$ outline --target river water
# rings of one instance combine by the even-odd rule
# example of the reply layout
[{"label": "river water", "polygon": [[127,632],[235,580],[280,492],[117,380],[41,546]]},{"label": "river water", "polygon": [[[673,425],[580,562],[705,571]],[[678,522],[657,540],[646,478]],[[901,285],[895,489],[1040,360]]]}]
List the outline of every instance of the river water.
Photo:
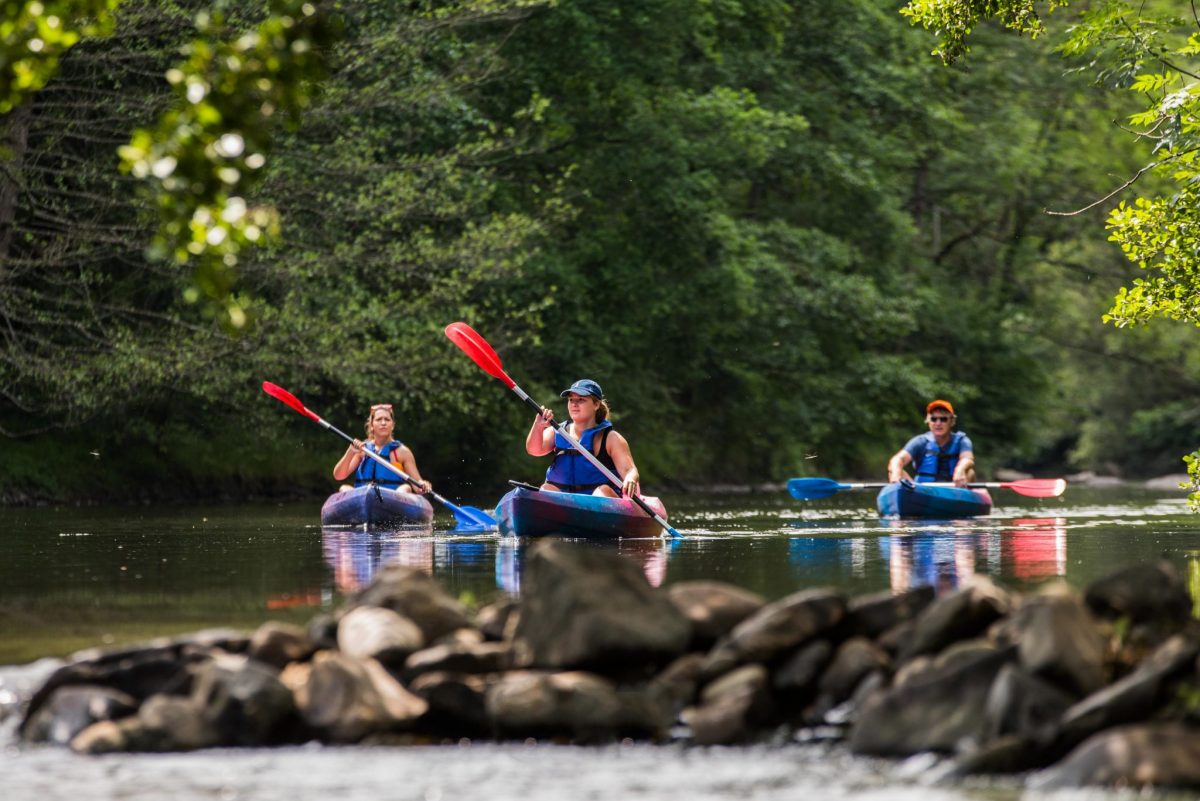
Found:
[{"label": "river water", "polygon": [[[86,647],[123,644],[215,626],[251,629],[268,619],[303,623],[365,584],[382,564],[397,562],[427,570],[464,601],[476,604],[519,590],[525,544],[491,534],[456,534],[452,516],[439,510],[433,529],[384,533],[320,528],[316,503],[172,508],[52,508],[0,510],[0,676],[0,714],[56,664],[52,659]],[[835,747],[788,742],[750,748],[689,749],[632,744],[602,748],[481,744],[401,749],[304,748],[159,756],[76,757],[61,749],[18,747],[13,740],[14,715],[0,722],[5,801],[108,798],[249,799],[587,799],[747,798],[966,799],[1040,798],[1013,781],[944,786],[936,782],[942,763],[923,757],[896,764],[852,757]],[[1096,578],[1133,562],[1166,558],[1186,577],[1200,604],[1200,518],[1188,513],[1183,492],[1128,487],[1072,488],[1061,498],[1038,501],[997,489],[992,516],[961,522],[882,521],[874,512],[872,496],[857,491],[802,504],[779,492],[665,498],[681,540],[627,540],[607,545],[638,560],[652,585],[699,578],[727,581],[774,598],[808,587],[833,586],[854,594],[931,584],[945,592],[978,573],[1018,590],[1059,579],[1081,589]],[[1115,798],[1115,794],[1091,791],[1070,797]]]}]

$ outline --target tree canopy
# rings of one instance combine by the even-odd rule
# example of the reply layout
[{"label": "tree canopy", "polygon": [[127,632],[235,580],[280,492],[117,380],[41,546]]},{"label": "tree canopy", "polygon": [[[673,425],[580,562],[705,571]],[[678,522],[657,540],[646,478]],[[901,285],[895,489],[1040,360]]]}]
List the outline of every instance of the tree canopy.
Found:
[{"label": "tree canopy", "polygon": [[[1098,205],[1124,191],[1149,172],[1165,178],[1162,190],[1146,192],[1129,201],[1122,199],[1110,211],[1106,223],[1111,241],[1145,274],[1119,289],[1104,321],[1123,327],[1145,324],[1160,317],[1200,326],[1200,196],[1196,187],[1200,177],[1200,20],[1195,3],[1184,14],[1176,3],[1108,1],[1085,6],[1058,43],[1057,50],[1092,74],[1098,84],[1137,95],[1142,106],[1127,117],[1131,136],[1152,144],[1152,157],[1115,190],[1094,202]],[[913,0],[901,12],[938,34],[938,46],[934,52],[950,63],[967,53],[966,39],[973,27],[994,18],[1009,27],[1035,36],[1045,29],[1034,0],[1004,0],[982,3],[971,0]],[[1199,450],[1185,458],[1192,478],[1193,507],[1200,507],[1200,454]],[[1041,7],[1047,11],[1068,5],[1064,0],[1050,0]],[[1196,417],[1190,408],[1183,416]]]},{"label": "tree canopy", "polygon": [[[826,6],[757,0],[709,4],[664,0],[621,6],[589,0],[471,0],[401,4],[369,0],[324,4],[130,0],[103,7],[111,25],[85,30],[96,10],[71,18],[80,36],[0,120],[6,166],[0,188],[0,430],[12,445],[0,482],[9,494],[231,492],[319,491],[337,452],[323,436],[281,413],[256,390],[263,378],[282,384],[343,425],[380,400],[396,402],[399,436],[414,447],[424,473],[473,493],[498,493],[507,477],[531,478],[542,468],[523,454],[525,414],[439,335],[446,322],[464,318],[490,338],[527,391],[546,400],[583,375],[604,385],[648,483],[749,482],[806,474],[881,474],[887,456],[918,428],[928,398],[951,396],[979,450],[981,468],[1089,469],[1140,476],[1163,470],[1200,429],[1187,404],[1200,377],[1184,339],[1169,332],[1131,341],[1096,323],[1127,274],[1120,251],[1095,244],[1104,209],[1053,217],[1043,209],[1086,206],[1154,155],[1107,122],[1120,111],[1112,97],[1044,51],[986,29],[969,69],[928,59],[925,33],[871,0]],[[99,452],[103,469],[73,477],[40,457],[47,441],[65,442],[72,459]]]}]

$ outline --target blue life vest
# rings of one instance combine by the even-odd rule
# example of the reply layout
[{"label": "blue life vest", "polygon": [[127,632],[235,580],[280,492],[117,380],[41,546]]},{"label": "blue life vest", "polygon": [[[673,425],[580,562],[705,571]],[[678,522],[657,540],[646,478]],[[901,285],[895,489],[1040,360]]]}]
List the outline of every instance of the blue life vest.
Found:
[{"label": "blue life vest", "polygon": [[[369,457],[364,456],[355,473],[355,487],[374,484],[390,487],[397,487],[406,482],[395,473],[379,464]],[[377,450],[374,442],[368,442],[363,445],[365,449],[377,454],[386,461],[392,462],[391,456],[403,444],[397,440],[393,440],[384,446],[381,450]]]},{"label": "blue life vest", "polygon": [[953,432],[949,441],[944,448],[939,446],[932,434],[927,434],[922,458],[917,466],[917,472],[916,479],[917,483],[941,482],[949,482],[953,480],[953,475],[961,453],[961,444],[966,435],[962,432]]},{"label": "blue life vest", "polygon": [[[554,460],[546,472],[546,481],[555,485],[566,492],[590,494],[594,489],[602,485],[608,485],[620,494],[621,487],[613,484],[582,454],[578,451],[556,429],[554,440],[555,449]],[[583,447],[594,454],[598,460],[616,474],[615,464],[607,452],[607,437],[613,426],[610,421],[606,420],[596,426],[587,430],[578,438]],[[596,436],[602,432],[600,452],[595,454],[593,444]]]}]

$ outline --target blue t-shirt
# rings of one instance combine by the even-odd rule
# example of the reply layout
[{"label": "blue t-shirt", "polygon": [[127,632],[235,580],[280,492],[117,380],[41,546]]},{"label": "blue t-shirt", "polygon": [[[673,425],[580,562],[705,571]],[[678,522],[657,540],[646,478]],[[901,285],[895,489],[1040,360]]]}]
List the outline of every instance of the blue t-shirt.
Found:
[{"label": "blue t-shirt", "polygon": [[[925,458],[926,452],[931,445],[936,446],[936,441],[932,432],[925,432],[914,437],[905,445],[904,449],[911,457],[915,469],[919,472]],[[942,450],[942,453],[953,452],[952,464],[956,465],[959,457],[964,453],[973,452],[973,446],[969,437],[964,432],[953,432],[950,439]]]}]

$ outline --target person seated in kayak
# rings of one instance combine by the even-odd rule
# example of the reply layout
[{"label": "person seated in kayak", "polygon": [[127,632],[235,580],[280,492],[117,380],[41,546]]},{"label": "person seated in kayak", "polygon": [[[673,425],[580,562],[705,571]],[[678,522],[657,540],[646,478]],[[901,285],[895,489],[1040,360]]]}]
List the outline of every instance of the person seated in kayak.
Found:
[{"label": "person seated in kayak", "polygon": [[640,494],[639,481],[640,477],[625,438],[613,429],[611,421],[607,419],[610,411],[600,386],[590,379],[580,379],[559,395],[567,400],[568,414],[571,420],[568,429],[572,435],[615,475],[623,479],[620,487],[614,484],[553,427],[553,412],[544,406],[540,415],[536,416],[526,440],[527,453],[534,456],[554,455],[554,459],[547,471],[541,490],[609,496]]},{"label": "person seated in kayak", "polygon": [[[370,484],[380,485],[401,492],[428,492],[433,488],[429,481],[421,479],[412,450],[398,440],[393,439],[394,423],[393,408],[391,404],[372,405],[365,425],[368,442],[355,439],[334,467],[332,476],[339,481],[344,481],[354,475],[354,484],[343,485],[340,491],[348,491],[354,488]],[[421,485],[417,490],[397,474],[364,455],[364,448],[396,465]]]},{"label": "person seated in kayak", "polygon": [[963,487],[975,479],[973,446],[969,437],[963,432],[953,431],[956,421],[956,415],[950,402],[938,399],[928,403],[926,419],[929,431],[913,437],[903,448],[890,458],[888,465],[888,479],[891,483],[910,479],[905,468],[911,464],[916,465],[916,481],[920,483],[939,482]]}]

